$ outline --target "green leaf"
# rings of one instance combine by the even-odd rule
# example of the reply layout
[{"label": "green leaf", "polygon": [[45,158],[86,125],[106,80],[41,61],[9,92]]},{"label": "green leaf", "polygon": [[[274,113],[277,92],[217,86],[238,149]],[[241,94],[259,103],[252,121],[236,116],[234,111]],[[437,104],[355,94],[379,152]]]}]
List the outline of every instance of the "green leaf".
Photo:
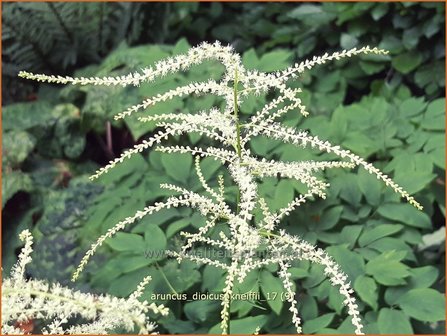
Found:
[{"label": "green leaf", "polygon": [[358,183],[359,187],[367,202],[373,206],[378,206],[380,203],[381,197],[382,185],[378,179],[374,176],[363,169],[360,169],[358,173]]},{"label": "green leaf", "polygon": [[175,208],[169,208],[171,209],[166,209],[147,216],[143,217],[136,226],[132,229],[132,233],[144,233],[147,228],[152,225],[160,226],[161,225],[170,222],[172,219],[180,216],[179,210]]},{"label": "green leaf", "polygon": [[302,299],[298,301],[299,308],[298,309],[303,320],[305,321],[309,321],[317,317],[318,315],[318,308],[316,299],[313,296],[309,295],[305,295]]},{"label": "green leaf", "polygon": [[387,3],[377,3],[375,7],[373,8],[371,12],[371,17],[375,20],[373,21],[377,21],[380,19],[388,12],[389,6]]},{"label": "green leaf", "polygon": [[225,274],[225,270],[216,267],[211,265],[206,265],[203,271],[202,276],[203,277],[201,287],[202,291],[207,290],[211,292],[217,292],[222,290],[224,286]]},{"label": "green leaf", "polygon": [[362,248],[363,247],[379,239],[393,234],[402,230],[403,226],[404,225],[396,224],[383,224],[375,227],[371,229],[366,229],[362,234],[359,239],[359,244]]},{"label": "green leaf", "polygon": [[386,308],[382,308],[379,313],[378,320],[378,327],[381,334],[413,334],[413,330],[409,319],[402,311],[393,309]]},{"label": "green leaf", "polygon": [[291,275],[291,278],[294,279],[300,279],[304,278],[308,276],[308,272],[306,269],[294,267],[292,267],[288,269],[288,271]]},{"label": "green leaf", "polygon": [[[201,277],[200,273],[197,269],[199,266],[195,263],[191,261],[184,261],[179,264],[176,260],[172,260],[168,259],[162,269],[166,276],[169,282],[175,290],[179,293],[184,292],[193,286],[200,283]],[[159,287],[157,289],[158,292],[165,293],[171,292],[171,290],[160,274],[158,274],[157,277],[160,281]]]},{"label": "green leaf", "polygon": [[12,131],[3,133],[2,138],[2,143],[3,163],[14,167],[18,165],[24,161],[33,149],[36,143],[36,139],[32,135],[27,132],[23,131]]},{"label": "green leaf", "polygon": [[354,206],[359,204],[361,200],[362,194],[357,183],[357,177],[355,174],[349,173],[345,173],[347,174],[344,174],[341,182],[342,182],[341,186],[340,195],[341,198]]},{"label": "green leaf", "polygon": [[52,111],[51,105],[46,101],[35,101],[37,102],[12,104],[2,108],[2,124],[3,132],[10,130],[26,130],[36,126],[43,126],[48,125],[49,121],[54,121],[56,117]]},{"label": "green leaf", "polygon": [[365,266],[363,258],[357,253],[349,250],[343,245],[338,245],[336,246],[331,246],[327,248],[328,255],[331,255],[340,266],[343,271],[348,275],[349,281],[354,282],[358,276],[365,274]]},{"label": "green leaf", "polygon": [[392,59],[392,64],[395,69],[404,74],[407,74],[414,70],[420,65],[422,61],[422,57],[420,53],[416,52],[406,52],[408,53],[401,54]]},{"label": "green leaf", "polygon": [[[256,316],[252,316],[241,319],[235,320],[231,320],[231,333],[238,334],[253,334],[258,327],[262,328],[268,320],[265,315],[260,315]],[[220,323],[218,323],[209,330],[207,334],[221,334],[222,332],[220,325]]]},{"label": "green leaf", "polygon": [[148,225],[148,226],[144,233],[145,251],[146,257],[153,259],[162,259],[166,256],[164,255],[167,244],[167,240],[165,235],[163,231],[159,226],[153,225]]},{"label": "green leaf", "polygon": [[441,86],[445,85],[445,65],[443,61],[439,61],[437,62],[431,63],[418,69],[416,73],[414,78],[415,82],[419,87],[428,89],[433,84]]},{"label": "green leaf", "polygon": [[424,129],[433,130],[438,130],[442,131],[445,130],[445,99],[437,99],[429,104],[429,105],[422,121],[421,125]]},{"label": "green leaf", "polygon": [[248,68],[246,69],[256,69],[258,65],[259,61],[259,59],[257,55],[255,50],[252,48],[242,54],[242,60],[243,64]]},{"label": "green leaf", "polygon": [[343,211],[343,207],[341,206],[336,206],[325,210],[321,216],[319,221],[316,224],[316,230],[321,231],[327,230],[333,227],[339,222],[341,215]]},{"label": "green leaf", "polygon": [[341,244],[348,244],[348,248],[352,249],[354,246],[360,234],[363,229],[363,225],[350,225],[343,227],[343,228],[340,235],[338,239],[338,243]]},{"label": "green leaf", "polygon": [[213,158],[208,157],[201,160],[200,164],[204,178],[207,180],[217,180],[217,175],[218,169],[222,167],[222,164],[218,161]]},{"label": "green leaf", "polygon": [[342,295],[341,295],[338,288],[333,286],[330,286],[329,293],[329,297],[328,306],[332,309],[338,314],[341,314],[344,307],[343,303],[345,299],[346,298]]},{"label": "green leaf", "polygon": [[[182,98],[174,97],[173,99],[166,101],[158,103],[149,107],[145,110],[134,114],[124,119],[124,121],[128,127],[131,133],[134,140],[137,140],[147,133],[153,131],[156,127],[155,122],[142,122],[137,119],[140,117],[162,114],[175,113],[181,110],[184,106]],[[173,83],[167,83],[162,91],[166,91],[174,88],[178,86],[177,82],[171,81]],[[151,92],[151,94],[146,96],[152,96],[152,94],[156,94]],[[139,92],[143,91],[142,86]]]},{"label": "green leaf", "polygon": [[387,35],[383,37],[381,42],[379,43],[378,47],[390,51],[390,53],[395,54],[400,53],[403,49],[402,43],[401,39],[391,35]]},{"label": "green leaf", "polygon": [[357,294],[361,299],[363,301],[372,307],[375,312],[378,307],[378,290],[377,283],[370,277],[363,275],[358,277],[354,283],[354,289]]},{"label": "green leaf", "polygon": [[386,203],[379,207],[378,213],[385,218],[397,221],[409,226],[428,229],[432,226],[429,216],[423,212],[418,210],[409,204],[403,203]]},{"label": "green leaf", "polygon": [[399,113],[400,113],[402,117],[407,118],[413,117],[423,112],[427,105],[424,98],[422,97],[419,98],[411,97],[402,102],[399,107]]},{"label": "green leaf", "polygon": [[355,153],[361,156],[367,157],[378,150],[378,146],[377,141],[372,140],[366,133],[359,131],[351,131],[346,134],[345,138],[342,143],[343,147],[349,149]]},{"label": "green leaf", "polygon": [[191,220],[188,218],[183,218],[185,219],[180,219],[170,224],[169,225],[166,231],[166,236],[167,238],[171,238],[174,235],[179,231],[191,224]]},{"label": "green leaf", "polygon": [[187,318],[192,321],[199,324],[205,322],[217,314],[220,307],[219,302],[213,301],[199,300],[197,301],[189,302],[184,305],[184,311]]},{"label": "green leaf", "polygon": [[431,266],[424,266],[426,267],[413,268],[409,270],[411,274],[408,280],[408,284],[404,286],[394,287],[390,287],[386,289],[385,295],[385,299],[387,303],[391,305],[395,305],[399,298],[410,290],[417,288],[427,288],[431,286],[436,280],[438,276],[438,271],[435,267]]},{"label": "green leaf", "polygon": [[402,37],[402,41],[404,46],[407,50],[411,50],[415,48],[418,45],[420,36],[421,36],[421,32],[419,27],[412,27],[412,28],[405,30]]},{"label": "green leaf", "polygon": [[426,288],[419,288],[417,289],[412,289],[400,297],[397,303],[399,305],[406,315],[421,321],[433,322],[442,321],[445,319],[445,296],[434,289]]},{"label": "green leaf", "polygon": [[289,202],[293,200],[294,194],[294,188],[292,184],[288,181],[286,180],[280,180],[275,190],[275,192],[272,207],[273,210],[277,210],[281,208],[286,206]]},{"label": "green leaf", "polygon": [[298,57],[303,57],[311,52],[315,47],[317,43],[317,39],[315,36],[311,36],[303,40],[299,43],[297,51],[298,51]]},{"label": "green leaf", "polygon": [[422,190],[427,187],[430,183],[436,176],[436,175],[430,172],[412,171],[408,171],[410,172],[395,174],[394,181],[410,194],[414,194]]},{"label": "green leaf", "polygon": [[387,286],[393,286],[397,285],[406,284],[405,278],[409,276],[410,274],[407,266],[399,261],[406,253],[404,255],[396,253],[395,251],[389,251],[382,254],[373,259],[366,264],[366,273],[373,276],[377,282]]},{"label": "green leaf", "polygon": [[260,59],[257,67],[259,71],[267,72],[271,72],[285,69],[290,65],[290,61],[292,54],[290,50],[284,49],[280,49],[264,54]]},{"label": "green leaf", "polygon": [[134,154],[129,158],[118,164],[112,169],[105,174],[102,175],[99,180],[102,184],[107,185],[121,181],[127,176],[138,175],[138,173],[142,174],[148,167],[147,163],[141,154]]},{"label": "green leaf", "polygon": [[444,170],[445,170],[446,166],[446,159],[445,152],[445,148],[439,148],[430,152],[429,154],[432,159],[434,164],[438,167]]},{"label": "green leaf", "polygon": [[281,294],[284,290],[281,280],[273,276],[269,271],[263,270],[261,273],[260,282],[261,290],[265,297],[272,298],[273,293],[277,294],[274,299],[267,300],[268,304],[277,315],[279,315],[281,311],[283,305],[283,301],[281,299]]},{"label": "green leaf", "polygon": [[179,39],[173,48],[172,53],[173,55],[177,55],[185,53],[189,52],[188,51],[191,47],[186,38],[182,38],[180,39]]},{"label": "green leaf", "polygon": [[320,4],[308,4],[304,3],[292,10],[287,14],[288,17],[301,21],[307,25],[323,25],[329,23],[332,19],[336,17],[336,14],[329,11],[325,11]]},{"label": "green leaf", "polygon": [[278,144],[273,141],[270,140],[263,137],[255,137],[257,138],[253,138],[250,142],[251,147],[252,147],[254,152],[259,155],[262,156],[267,156],[272,149],[276,147],[277,147]]},{"label": "green leaf", "polygon": [[161,160],[167,174],[175,180],[181,182],[186,183],[190,175],[191,167],[193,161],[191,155],[187,154],[181,154],[174,153],[170,154],[166,154],[162,156]]},{"label": "green leaf", "polygon": [[323,328],[329,325],[332,321],[335,315],[334,313],[329,313],[318,317],[315,319],[307,321],[304,321],[303,327],[303,331],[305,334],[309,334],[316,333]]},{"label": "green leaf", "polygon": [[374,62],[360,61],[359,64],[362,69],[367,75],[371,75],[377,73],[381,71],[385,68],[385,64]]},{"label": "green leaf", "polygon": [[124,252],[122,251],[140,253],[144,251],[145,247],[145,244],[142,236],[135,234],[122,232],[118,232],[114,237],[105,241],[107,245],[109,245],[113,250]]},{"label": "green leaf", "polygon": [[125,255],[121,255],[115,259],[111,259],[117,261],[114,263],[114,267],[118,269],[123,273],[128,273],[150,265],[153,261],[150,259],[142,255],[133,255],[129,256],[128,254],[123,254]]},{"label": "green leaf", "polygon": [[134,271],[125,274],[113,280],[110,284],[108,291],[111,295],[114,295],[120,297],[125,297],[129,296],[143,279],[144,277],[148,275],[149,270],[145,268],[141,268]]},{"label": "green leaf", "polygon": [[2,185],[2,209],[8,200],[14,196],[17,192],[22,191],[31,191],[33,188],[33,183],[31,179],[28,174],[23,173],[20,171],[13,171],[9,172],[3,172]]},{"label": "green leaf", "polygon": [[406,253],[406,259],[415,261],[415,258],[412,249],[403,241],[400,238],[384,237],[373,242],[368,245],[368,248],[374,249],[380,252],[383,252],[392,250],[401,251],[405,251]]},{"label": "green leaf", "polygon": [[422,288],[429,287],[435,282],[438,277],[439,273],[438,269],[433,266],[423,266],[425,267],[413,268],[410,270],[411,274],[410,283],[413,288]]},{"label": "green leaf", "polygon": [[348,50],[353,48],[354,47],[358,44],[358,39],[354,36],[346,33],[342,33],[340,39],[340,46],[344,49]]}]

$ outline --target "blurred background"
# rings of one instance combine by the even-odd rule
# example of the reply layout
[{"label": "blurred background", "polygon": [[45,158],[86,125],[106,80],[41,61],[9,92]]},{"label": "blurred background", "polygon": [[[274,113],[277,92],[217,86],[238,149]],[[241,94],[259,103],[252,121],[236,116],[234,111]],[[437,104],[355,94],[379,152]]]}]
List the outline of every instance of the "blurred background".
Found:
[{"label": "blurred background", "polygon": [[[58,75],[89,76],[114,76],[136,71],[161,59],[184,52],[203,41],[230,43],[241,56],[246,67],[272,72],[318,54],[368,45],[390,50],[389,56],[363,56],[317,67],[303,75],[293,84],[303,89],[303,100],[312,116],[303,120],[295,111],[284,118],[286,123],[344,146],[389,174],[425,206],[420,213],[362,170],[329,172],[327,176],[331,183],[329,198],[304,205],[282,224],[284,229],[326,249],[346,270],[358,295],[367,333],[444,333],[445,229],[445,3],[111,3],[32,3],[2,3],[2,255],[4,275],[8,273],[21,246],[16,234],[29,227],[36,238],[34,259],[28,270],[31,277],[48,279],[89,291],[127,296],[148,273],[154,278],[144,295],[150,299],[150,293],[171,293],[220,292],[224,275],[213,268],[161,258],[148,258],[145,252],[175,246],[179,230],[194,231],[203,223],[199,215],[186,209],[170,209],[149,217],[134,225],[124,239],[115,238],[100,250],[80,281],[75,284],[68,282],[77,263],[95,238],[126,216],[168,194],[157,186],[161,183],[175,183],[200,190],[189,156],[144,152],[95,182],[87,180],[90,174],[126,149],[153,133],[155,125],[135,120],[114,121],[112,116],[147,97],[193,81],[220,77],[224,69],[213,61],[139,87],[60,86],[35,83],[17,78],[19,70]],[[292,266],[305,333],[353,333],[338,294],[324,278],[321,268],[299,261]],[[294,333],[287,302],[265,299],[268,293],[279,289],[275,266],[253,274],[236,289],[241,292],[259,291],[263,299],[258,302],[237,302],[232,305],[232,320],[239,320],[233,332],[250,333],[260,324],[263,333]],[[171,315],[159,321],[161,333],[218,333],[220,304],[216,301],[161,301],[171,307]],[[286,160],[324,159],[328,156],[259,138],[250,145],[255,155]],[[259,189],[273,210],[281,208],[303,189],[302,185],[272,178],[261,181]],[[176,98],[148,110],[145,114],[203,110],[223,103],[214,96]],[[241,107],[243,117],[252,114],[269,99],[270,95],[248,98]],[[204,176],[213,181],[222,170],[215,162],[204,160]],[[172,143],[207,144],[207,140],[193,134],[172,139]],[[229,188],[228,200],[235,193]],[[33,331],[40,331],[37,320]]]}]

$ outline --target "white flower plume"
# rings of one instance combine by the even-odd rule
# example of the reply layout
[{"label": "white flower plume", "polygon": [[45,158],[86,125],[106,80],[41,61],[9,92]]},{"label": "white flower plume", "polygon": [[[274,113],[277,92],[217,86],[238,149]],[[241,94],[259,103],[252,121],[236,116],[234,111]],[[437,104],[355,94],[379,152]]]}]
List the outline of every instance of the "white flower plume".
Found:
[{"label": "white flower plume", "polygon": [[[282,218],[310,199],[316,197],[325,198],[328,183],[317,176],[317,172],[327,169],[362,167],[382,181],[418,209],[422,209],[421,205],[406,191],[378,169],[355,154],[310,134],[281,124],[281,117],[291,111],[296,111],[304,116],[310,115],[300,98],[301,89],[290,88],[288,83],[315,66],[331,61],[362,54],[387,54],[384,50],[366,47],[325,54],[293,65],[285,70],[269,73],[246,69],[233,48],[216,43],[204,43],[191,49],[185,54],[163,60],[150,67],[126,76],[79,78],[39,75],[21,71],[19,76],[33,80],[64,84],[123,85],[139,85],[178,71],[184,71],[206,60],[216,60],[224,65],[225,71],[221,79],[188,84],[154,96],[132,106],[116,115],[114,119],[121,119],[148,109],[158,103],[185,96],[211,94],[222,98],[225,103],[221,111],[215,106],[209,110],[192,113],[165,114],[139,118],[139,122],[155,122],[160,129],[150,137],[128,150],[95,173],[91,179],[98,178],[134,154],[155,146],[156,150],[167,153],[189,153],[196,156],[195,169],[207,197],[178,186],[165,184],[161,186],[179,194],[141,210],[113,226],[91,246],[72,278],[76,279],[90,258],[106,239],[143,217],[167,208],[185,206],[197,209],[206,219],[205,224],[196,233],[182,232],[186,242],[179,251],[169,251],[170,255],[180,260],[187,259],[224,269],[226,273],[221,315],[221,326],[224,334],[229,332],[231,296],[235,283],[243,281],[249,271],[262,268],[271,263],[279,264],[279,276],[282,281],[292,315],[292,321],[298,333],[302,331],[296,296],[288,270],[293,260],[307,260],[324,266],[325,273],[333,285],[338,287],[357,334],[362,334],[362,326],[357,305],[347,277],[340,268],[324,251],[282,231],[276,231]],[[273,139],[299,147],[308,147],[335,154],[339,159],[331,161],[303,161],[285,162],[261,158],[251,153],[250,142],[258,136]],[[307,192],[298,196],[282,209],[272,212],[258,191],[258,180],[268,176],[297,180],[307,187]],[[210,157],[222,163],[229,171],[238,192],[236,204],[225,199],[224,179],[219,177],[217,187],[212,187],[201,172],[200,161],[204,157]],[[268,92],[273,94],[273,99],[253,115],[245,120],[239,116],[239,106],[247,97]],[[192,147],[185,145],[160,145],[164,141],[175,135],[197,133],[211,139],[208,147]],[[204,245],[226,250],[229,254],[228,258],[216,259],[198,256],[191,252],[195,247]],[[262,219],[255,219],[254,212],[258,205],[263,214]],[[270,253],[269,257],[258,258],[257,253],[260,249]],[[227,225],[228,231],[219,231],[218,223]],[[54,321],[55,328],[60,325],[60,321]]]},{"label": "white flower plume", "polygon": [[[129,298],[119,298],[108,295],[96,295],[73,290],[56,283],[50,284],[43,280],[25,279],[25,265],[31,261],[32,245],[32,236],[28,229],[20,233],[20,239],[25,241],[25,245],[22,249],[17,262],[13,268],[10,277],[4,280],[2,284],[2,334],[22,334],[26,332],[19,328],[20,324],[31,320],[41,320],[45,322],[42,332],[46,334],[106,334],[116,328],[121,327],[129,331],[136,331],[142,334],[155,332],[156,324],[149,320],[147,313],[167,315],[169,310],[162,305],[158,305],[138,300],[147,284],[152,279],[146,276]],[[73,317],[82,317],[87,322],[73,325],[68,325],[68,319]]]}]

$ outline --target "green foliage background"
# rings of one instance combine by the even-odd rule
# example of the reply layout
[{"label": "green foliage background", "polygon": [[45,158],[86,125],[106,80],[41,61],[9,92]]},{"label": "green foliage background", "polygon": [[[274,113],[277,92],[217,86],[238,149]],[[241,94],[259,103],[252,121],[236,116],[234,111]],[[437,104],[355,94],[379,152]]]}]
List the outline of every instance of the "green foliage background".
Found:
[{"label": "green foliage background", "polygon": [[[259,3],[55,4],[52,10],[48,4],[3,4],[3,19],[4,105],[2,113],[2,145],[3,268],[6,274],[17,256],[17,232],[29,227],[36,237],[35,254],[29,276],[54,280],[86,290],[126,296],[146,274],[154,278],[144,295],[173,293],[218,292],[223,288],[223,274],[213,268],[161,258],[147,258],[144,252],[175,246],[179,230],[196,231],[203,219],[188,209],[170,209],[141,220],[127,231],[110,240],[95,257],[80,282],[71,285],[68,280],[75,266],[93,240],[122,218],[167,195],[157,186],[161,183],[177,183],[199,191],[201,186],[193,171],[191,156],[149,152],[134,157],[93,184],[86,178],[96,169],[155,130],[152,124],[140,124],[131,118],[123,122],[115,122],[111,116],[147,97],[193,81],[219,77],[224,69],[212,62],[140,87],[57,87],[20,81],[15,76],[17,69],[89,76],[117,75],[135,71],[169,55],[182,53],[202,40],[230,43],[242,54],[244,65],[264,71],[281,70],[295,61],[328,51],[368,44],[391,50],[388,57],[367,57],[345,60],[313,69],[297,82],[312,116],[303,120],[297,113],[288,113],[285,122],[337,143],[368,159],[396,180],[425,206],[420,213],[362,170],[329,172],[330,197],[302,206],[282,224],[287,231],[327,249],[349,275],[358,298],[368,333],[397,333],[440,334],[445,332],[445,251],[442,236],[445,220],[445,27],[443,3]],[[305,333],[353,333],[338,294],[323,277],[322,268],[298,261],[292,267]],[[266,300],[269,292],[282,291],[274,266],[250,274],[237,292],[260,291],[263,300],[256,302],[232,302],[232,332],[251,333],[260,324],[264,333],[294,333],[288,308],[280,299]],[[159,321],[162,333],[218,333],[220,304],[216,301],[160,301],[171,307],[171,315]],[[329,156],[258,138],[251,147],[257,155],[286,160],[323,159]],[[279,209],[303,189],[298,183],[270,178],[261,183],[259,192],[264,195],[271,209]],[[144,112],[148,114],[203,110],[223,103],[213,96],[175,99]],[[218,173],[227,174],[216,162],[203,160],[204,176],[213,183]],[[264,104],[268,96],[245,100],[240,110],[245,117]],[[173,143],[208,143],[194,134],[177,138]],[[111,124],[112,148],[106,146],[107,123]],[[45,51],[46,65],[35,50]],[[89,41],[88,48],[72,41]],[[99,26],[103,28],[103,37],[97,34]],[[229,189],[228,200],[236,191]]]}]

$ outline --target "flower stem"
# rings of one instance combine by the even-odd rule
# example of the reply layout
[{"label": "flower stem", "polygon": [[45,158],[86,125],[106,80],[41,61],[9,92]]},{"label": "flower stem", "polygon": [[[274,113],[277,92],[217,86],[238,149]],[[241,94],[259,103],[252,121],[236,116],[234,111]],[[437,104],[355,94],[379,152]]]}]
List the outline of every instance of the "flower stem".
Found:
[{"label": "flower stem", "polygon": [[237,90],[238,82],[238,76],[237,67],[235,70],[234,86],[233,90],[234,100],[234,113],[236,125],[236,141],[237,141],[236,145],[236,149],[238,157],[241,158],[241,147],[240,130],[241,126],[239,122],[238,111],[238,88]]},{"label": "flower stem", "polygon": [[[236,67],[235,71],[233,91],[233,104],[234,113],[236,128],[236,147],[235,145],[236,152],[240,160],[242,155],[241,152],[241,143],[240,130],[241,126],[239,122],[238,99],[238,73]],[[240,198],[240,189],[237,194],[236,207],[236,213],[239,213],[240,207],[239,208]],[[224,334],[230,334],[230,329],[231,319],[229,316],[226,330],[222,330]],[[230,298],[227,309],[228,311],[228,317],[230,313],[231,302],[231,298]]]}]

